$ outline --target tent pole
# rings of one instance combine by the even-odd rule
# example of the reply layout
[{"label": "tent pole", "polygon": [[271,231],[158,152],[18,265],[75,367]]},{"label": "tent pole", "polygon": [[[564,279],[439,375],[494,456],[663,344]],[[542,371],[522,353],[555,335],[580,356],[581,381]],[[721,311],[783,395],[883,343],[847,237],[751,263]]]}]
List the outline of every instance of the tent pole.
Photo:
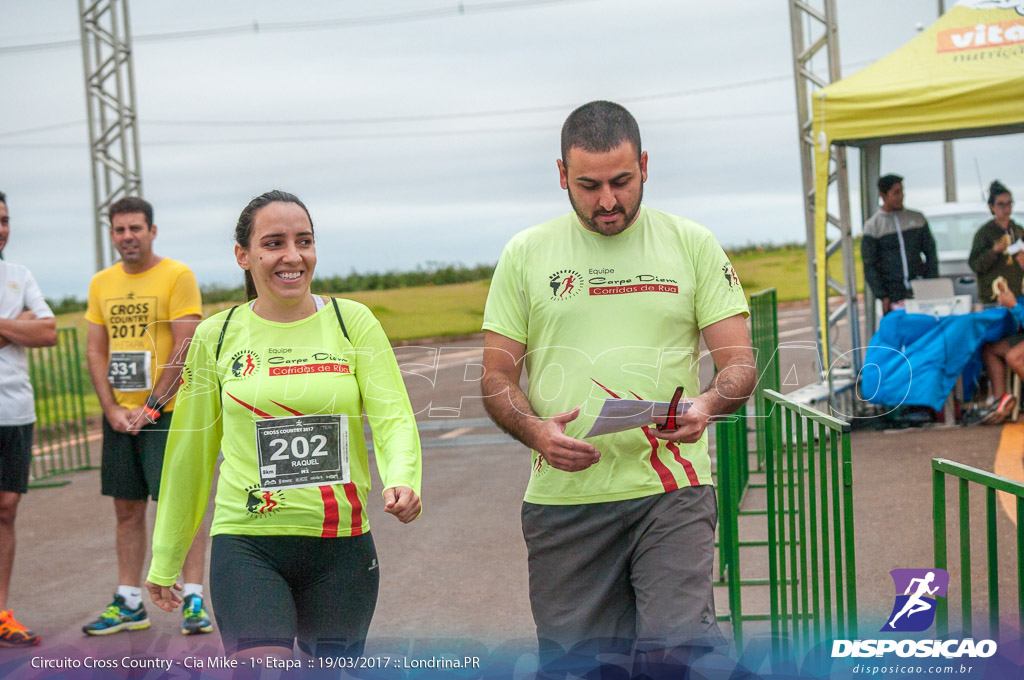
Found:
[{"label": "tent pole", "polygon": [[[863,344],[861,340],[859,310],[857,290],[857,277],[852,229],[846,148],[838,145],[834,150],[836,161],[839,210],[840,243],[842,252],[843,288],[841,292],[845,297],[845,309],[850,335],[849,368],[854,379],[859,376],[862,364]],[[828,366],[833,367],[833,361]]]},{"label": "tent pole", "polygon": [[945,193],[945,202],[957,202],[956,180],[954,156],[953,151],[953,140],[943,140],[943,162]]},{"label": "tent pole", "polygon": [[[955,165],[952,140],[943,140],[943,165],[944,175],[945,197],[945,202],[956,202],[957,200]],[[945,4],[944,0],[938,0],[938,16],[941,17],[945,12]]]},{"label": "tent pole", "polygon": [[[878,210],[878,197],[877,183],[880,176],[880,163],[881,147],[877,144],[870,144],[863,147],[861,151],[860,183],[861,191],[861,215],[865,221]],[[875,302],[876,298],[869,285],[865,284],[865,321],[868,338],[877,330],[879,319],[876,318]]]}]

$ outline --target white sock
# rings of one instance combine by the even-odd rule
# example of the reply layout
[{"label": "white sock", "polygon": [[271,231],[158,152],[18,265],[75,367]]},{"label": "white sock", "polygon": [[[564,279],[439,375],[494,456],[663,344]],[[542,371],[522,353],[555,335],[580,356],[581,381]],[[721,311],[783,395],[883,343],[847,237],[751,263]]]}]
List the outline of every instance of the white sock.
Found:
[{"label": "white sock", "polygon": [[141,598],[142,592],[140,587],[135,587],[124,585],[119,585],[117,592],[118,595],[121,595],[125,602],[125,606],[129,609],[138,609],[142,602]]},{"label": "white sock", "polygon": [[183,598],[192,595],[196,595],[202,598],[203,596],[203,585],[199,583],[184,583],[182,595]]}]

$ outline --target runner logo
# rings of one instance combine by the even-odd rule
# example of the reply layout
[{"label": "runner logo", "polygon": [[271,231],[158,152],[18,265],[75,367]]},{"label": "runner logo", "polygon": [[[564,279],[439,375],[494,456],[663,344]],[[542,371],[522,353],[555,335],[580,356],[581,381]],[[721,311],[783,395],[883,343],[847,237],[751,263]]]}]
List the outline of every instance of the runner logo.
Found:
[{"label": "runner logo", "polygon": [[722,268],[723,273],[730,289],[734,288],[740,284],[737,273],[729,261]]},{"label": "runner logo", "polygon": [[258,372],[260,364],[259,356],[255,353],[249,350],[243,350],[236,353],[231,359],[230,371],[234,377],[243,379],[248,378]]},{"label": "runner logo", "polygon": [[949,580],[949,575],[944,569],[894,569],[890,573],[894,583],[896,594],[893,609],[886,624],[879,630],[883,631],[916,632],[924,631],[931,626],[935,617],[937,597],[946,597]]},{"label": "runner logo", "polygon": [[257,483],[246,488],[246,509],[251,518],[261,518],[268,517],[276,513],[283,506],[284,500],[284,494],[280,491],[275,491],[263,490]]},{"label": "runner logo", "polygon": [[577,271],[569,269],[565,269],[553,273],[549,278],[549,285],[552,290],[552,300],[563,300],[571,298],[578,294],[581,288],[581,276]]}]

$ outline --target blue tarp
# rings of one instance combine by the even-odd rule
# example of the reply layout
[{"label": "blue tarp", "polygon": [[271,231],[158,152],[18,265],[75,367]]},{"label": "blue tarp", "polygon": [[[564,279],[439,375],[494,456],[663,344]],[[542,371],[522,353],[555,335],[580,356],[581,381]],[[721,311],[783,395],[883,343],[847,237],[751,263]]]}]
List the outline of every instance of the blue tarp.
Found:
[{"label": "blue tarp", "polygon": [[918,405],[940,410],[959,376],[963,375],[965,398],[971,398],[982,369],[981,347],[1016,332],[1024,318],[1024,306],[1019,304],[1012,310],[1000,307],[969,314],[936,318],[932,316],[895,311],[884,316],[866,351],[861,378],[861,391],[863,398],[872,403],[891,406],[900,405]]}]

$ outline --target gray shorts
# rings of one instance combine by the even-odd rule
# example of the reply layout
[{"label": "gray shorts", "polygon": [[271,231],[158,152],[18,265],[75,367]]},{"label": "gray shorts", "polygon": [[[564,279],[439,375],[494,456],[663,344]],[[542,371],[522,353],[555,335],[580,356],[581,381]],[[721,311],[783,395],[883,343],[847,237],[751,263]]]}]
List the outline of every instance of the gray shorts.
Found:
[{"label": "gray shorts", "polygon": [[564,506],[524,503],[522,511],[523,530],[528,550],[531,605],[541,645],[542,662],[559,648],[567,650],[579,643],[597,639],[630,641],[637,651],[683,647],[716,647],[726,643],[717,624],[713,595],[714,534],[718,512],[713,486],[686,487],[662,494],[623,501]]}]

